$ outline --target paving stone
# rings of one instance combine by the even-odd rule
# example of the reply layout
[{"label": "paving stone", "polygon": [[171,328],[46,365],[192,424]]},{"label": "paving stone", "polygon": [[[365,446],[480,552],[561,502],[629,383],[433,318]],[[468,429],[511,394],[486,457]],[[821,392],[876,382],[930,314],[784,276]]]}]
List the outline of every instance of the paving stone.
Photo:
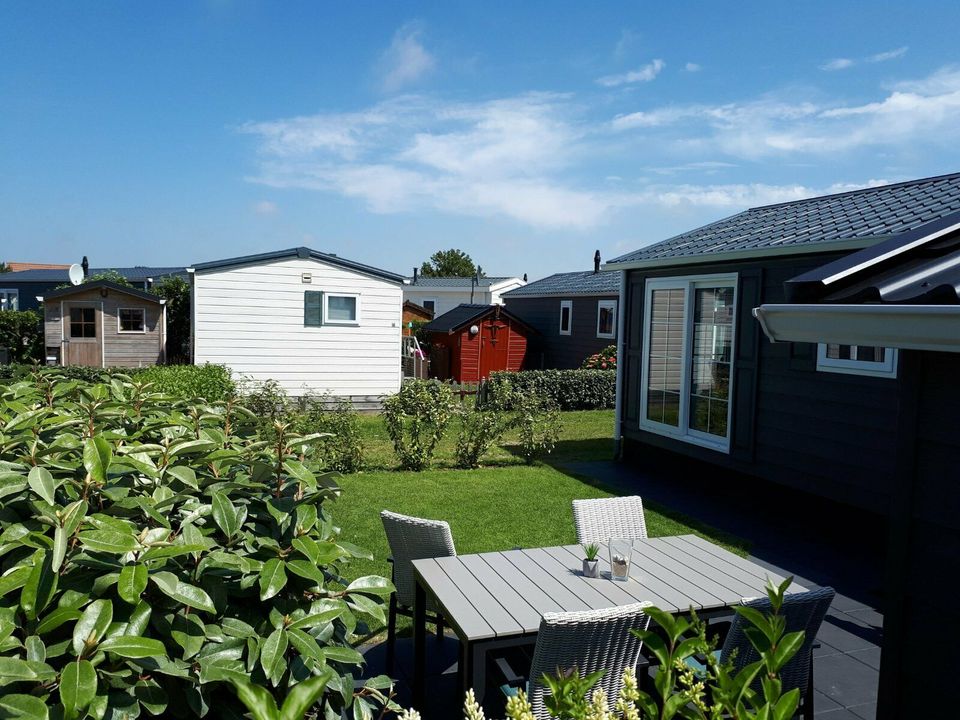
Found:
[{"label": "paving stone", "polygon": [[862,705],[859,705],[848,708],[849,710],[859,718],[866,720],[875,720],[877,712],[877,702],[873,702]]},{"label": "paving stone", "polygon": [[824,619],[817,637],[818,641],[832,647],[841,652],[847,652],[875,647],[882,639],[882,634],[876,629],[848,615],[839,615],[828,614]]},{"label": "paving stone", "polygon": [[878,671],[880,667],[881,652],[881,648],[877,647],[851,652],[848,655],[861,662]]},{"label": "paving stone", "polygon": [[846,610],[846,614],[850,615],[862,622],[874,627],[883,628],[883,615],[878,611],[869,607],[853,610]]},{"label": "paving stone", "polygon": [[878,674],[876,670],[845,654],[839,654],[818,658],[814,664],[815,688],[828,696],[844,708],[867,703],[876,702],[878,689]]},{"label": "paving stone", "polygon": [[846,708],[840,708],[838,709],[829,711],[822,713],[816,712],[815,717],[825,720],[863,720]]},{"label": "paving stone", "polygon": [[823,693],[815,689],[814,692],[814,706],[815,716],[829,711],[840,709],[843,707],[831,698]]}]

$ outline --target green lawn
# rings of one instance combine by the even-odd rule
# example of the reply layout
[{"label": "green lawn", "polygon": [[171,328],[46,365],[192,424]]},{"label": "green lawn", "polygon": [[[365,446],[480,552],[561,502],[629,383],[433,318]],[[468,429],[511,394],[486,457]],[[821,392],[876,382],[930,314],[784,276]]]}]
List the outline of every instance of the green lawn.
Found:
[{"label": "green lawn", "polygon": [[[341,477],[343,495],[331,506],[335,523],[343,529],[343,538],[373,552],[373,561],[356,561],[347,569],[350,578],[368,574],[389,575],[388,548],[378,513],[384,509],[421,517],[448,520],[459,552],[464,553],[575,543],[571,503],[572,499],[610,496],[606,491],[561,469],[563,460],[610,459],[612,452],[612,411],[606,411],[564,412],[564,429],[561,442],[547,464],[525,466],[505,448],[492,455],[492,467],[466,471],[441,467],[422,472],[372,471]],[[695,532],[742,555],[747,547],[739,540],[648,502],[644,506],[650,536],[674,535]],[[378,427],[376,418],[365,418],[365,428],[376,445],[371,445],[384,464],[393,465],[389,442]],[[447,440],[442,450],[439,464],[451,464],[452,441]]]}]

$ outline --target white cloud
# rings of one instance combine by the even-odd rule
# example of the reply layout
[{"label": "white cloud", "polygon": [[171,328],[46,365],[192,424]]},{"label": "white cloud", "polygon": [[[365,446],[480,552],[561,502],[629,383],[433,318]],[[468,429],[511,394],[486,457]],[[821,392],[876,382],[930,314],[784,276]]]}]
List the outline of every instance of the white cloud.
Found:
[{"label": "white cloud", "polygon": [[684,67],[684,71],[692,73],[698,72],[703,68],[700,64],[692,62],[687,62]]},{"label": "white cloud", "polygon": [[412,22],[404,25],[396,31],[390,45],[381,57],[380,66],[382,77],[381,86],[385,92],[393,93],[416,82],[434,70],[436,66],[435,58],[427,51],[421,42],[423,30],[421,23]]},{"label": "white cloud", "polygon": [[892,50],[875,54],[867,58],[867,62],[875,63],[888,61],[902,57],[908,52],[908,46],[903,46]]},{"label": "white cloud", "polygon": [[847,58],[837,58],[830,60],[820,66],[822,70],[829,71],[835,71],[849,68],[856,64],[854,60]]},{"label": "white cloud", "polygon": [[650,82],[656,78],[665,66],[665,62],[661,59],[655,59],[651,62],[635,70],[620,74],[610,75],[599,78],[596,82],[605,87],[614,87],[625,84],[629,84],[641,82]]},{"label": "white cloud", "polygon": [[847,69],[862,63],[879,63],[897,59],[904,56],[908,50],[908,46],[903,46],[895,49],[874,54],[861,59],[843,58],[837,58],[829,61],[820,66],[820,69],[827,71],[835,71]]},{"label": "white cloud", "polygon": [[278,212],[278,208],[277,204],[271,201],[262,200],[253,205],[254,212],[260,215],[270,215]]}]

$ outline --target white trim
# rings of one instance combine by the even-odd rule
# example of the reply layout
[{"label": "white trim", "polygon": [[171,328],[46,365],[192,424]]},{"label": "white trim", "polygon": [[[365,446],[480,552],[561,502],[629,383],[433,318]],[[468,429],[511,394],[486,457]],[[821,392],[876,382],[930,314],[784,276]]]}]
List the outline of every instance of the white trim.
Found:
[{"label": "white trim", "polygon": [[[560,305],[558,331],[560,336],[570,336],[572,333],[572,323],[573,301],[568,299],[569,300],[561,300]],[[563,325],[563,309],[568,308],[567,323],[567,328],[564,332]]]},{"label": "white trim", "polygon": [[[336,293],[323,292],[323,302],[321,324],[326,325],[351,326],[358,326],[361,322],[361,296],[357,293],[352,293],[334,292]],[[329,318],[329,298],[336,297],[351,298],[355,299],[355,318],[351,320],[334,320]]]},{"label": "white trim", "polygon": [[[19,310],[19,289],[15,288],[0,288],[0,299],[0,310]],[[7,304],[10,295],[15,296],[17,308],[7,308],[3,306]]]},{"label": "white trim", "polygon": [[753,312],[768,338],[775,342],[785,341],[818,343],[822,342],[960,353],[960,306],[938,305],[899,305],[869,304],[865,305],[807,304],[770,304],[754,308]]},{"label": "white trim", "polygon": [[[828,343],[818,343],[817,360],[817,371],[835,373],[890,378],[897,378],[898,351],[894,348],[885,348],[885,358],[883,362],[860,361],[856,357],[858,347],[877,347],[865,345],[851,345],[851,359],[831,358],[827,356]],[[833,344],[850,345],[846,343],[830,343]]]},{"label": "white trim", "polygon": [[[615,402],[614,436],[615,446],[615,457],[619,459],[621,455],[622,422],[621,417],[623,402],[624,368],[626,364],[626,345],[624,339],[625,313],[617,313],[617,356]],[[626,298],[626,272],[620,272],[620,286],[619,297]]]},{"label": "white trim", "polygon": [[[117,307],[117,334],[146,334],[147,330],[146,308],[138,307]],[[138,310],[143,314],[142,330],[122,330],[121,313],[126,310],[127,311]]]},{"label": "white trim", "polygon": [[748,260],[754,258],[761,258],[809,254],[818,254],[839,251],[862,249],[890,239],[888,235],[834,241],[773,246],[762,248],[754,248],[742,250],[723,251],[685,256],[669,256],[655,259],[605,263],[601,270],[628,270],[706,264],[735,260]]},{"label": "white trim", "polygon": [[[618,302],[615,300],[598,300],[597,307],[596,337],[604,339],[612,339],[616,338],[616,330],[618,319]],[[603,308],[610,310],[613,314],[612,332],[608,333],[600,333],[600,315]]]},{"label": "white trim", "polygon": [[[729,454],[732,431],[737,324],[737,311],[739,299],[739,275],[726,273],[684,276],[665,278],[648,278],[644,285],[643,353],[641,367],[640,408],[640,429]],[[693,304],[696,289],[704,287],[732,287],[734,292],[732,310],[730,360],[728,383],[726,437],[722,438],[690,428],[689,411],[691,388],[690,371],[694,317]],[[677,427],[647,419],[648,382],[650,354],[650,337],[652,310],[651,301],[652,291],[658,289],[681,289],[685,291],[684,306],[684,325],[680,374],[681,380]]]}]

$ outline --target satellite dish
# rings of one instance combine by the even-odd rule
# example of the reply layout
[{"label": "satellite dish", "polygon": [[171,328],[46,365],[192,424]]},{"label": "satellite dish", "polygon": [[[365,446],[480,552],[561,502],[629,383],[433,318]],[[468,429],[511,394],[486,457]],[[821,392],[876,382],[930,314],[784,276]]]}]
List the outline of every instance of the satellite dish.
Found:
[{"label": "satellite dish", "polygon": [[80,264],[72,264],[69,269],[68,274],[70,282],[75,286],[81,284],[84,279],[84,271]]}]

